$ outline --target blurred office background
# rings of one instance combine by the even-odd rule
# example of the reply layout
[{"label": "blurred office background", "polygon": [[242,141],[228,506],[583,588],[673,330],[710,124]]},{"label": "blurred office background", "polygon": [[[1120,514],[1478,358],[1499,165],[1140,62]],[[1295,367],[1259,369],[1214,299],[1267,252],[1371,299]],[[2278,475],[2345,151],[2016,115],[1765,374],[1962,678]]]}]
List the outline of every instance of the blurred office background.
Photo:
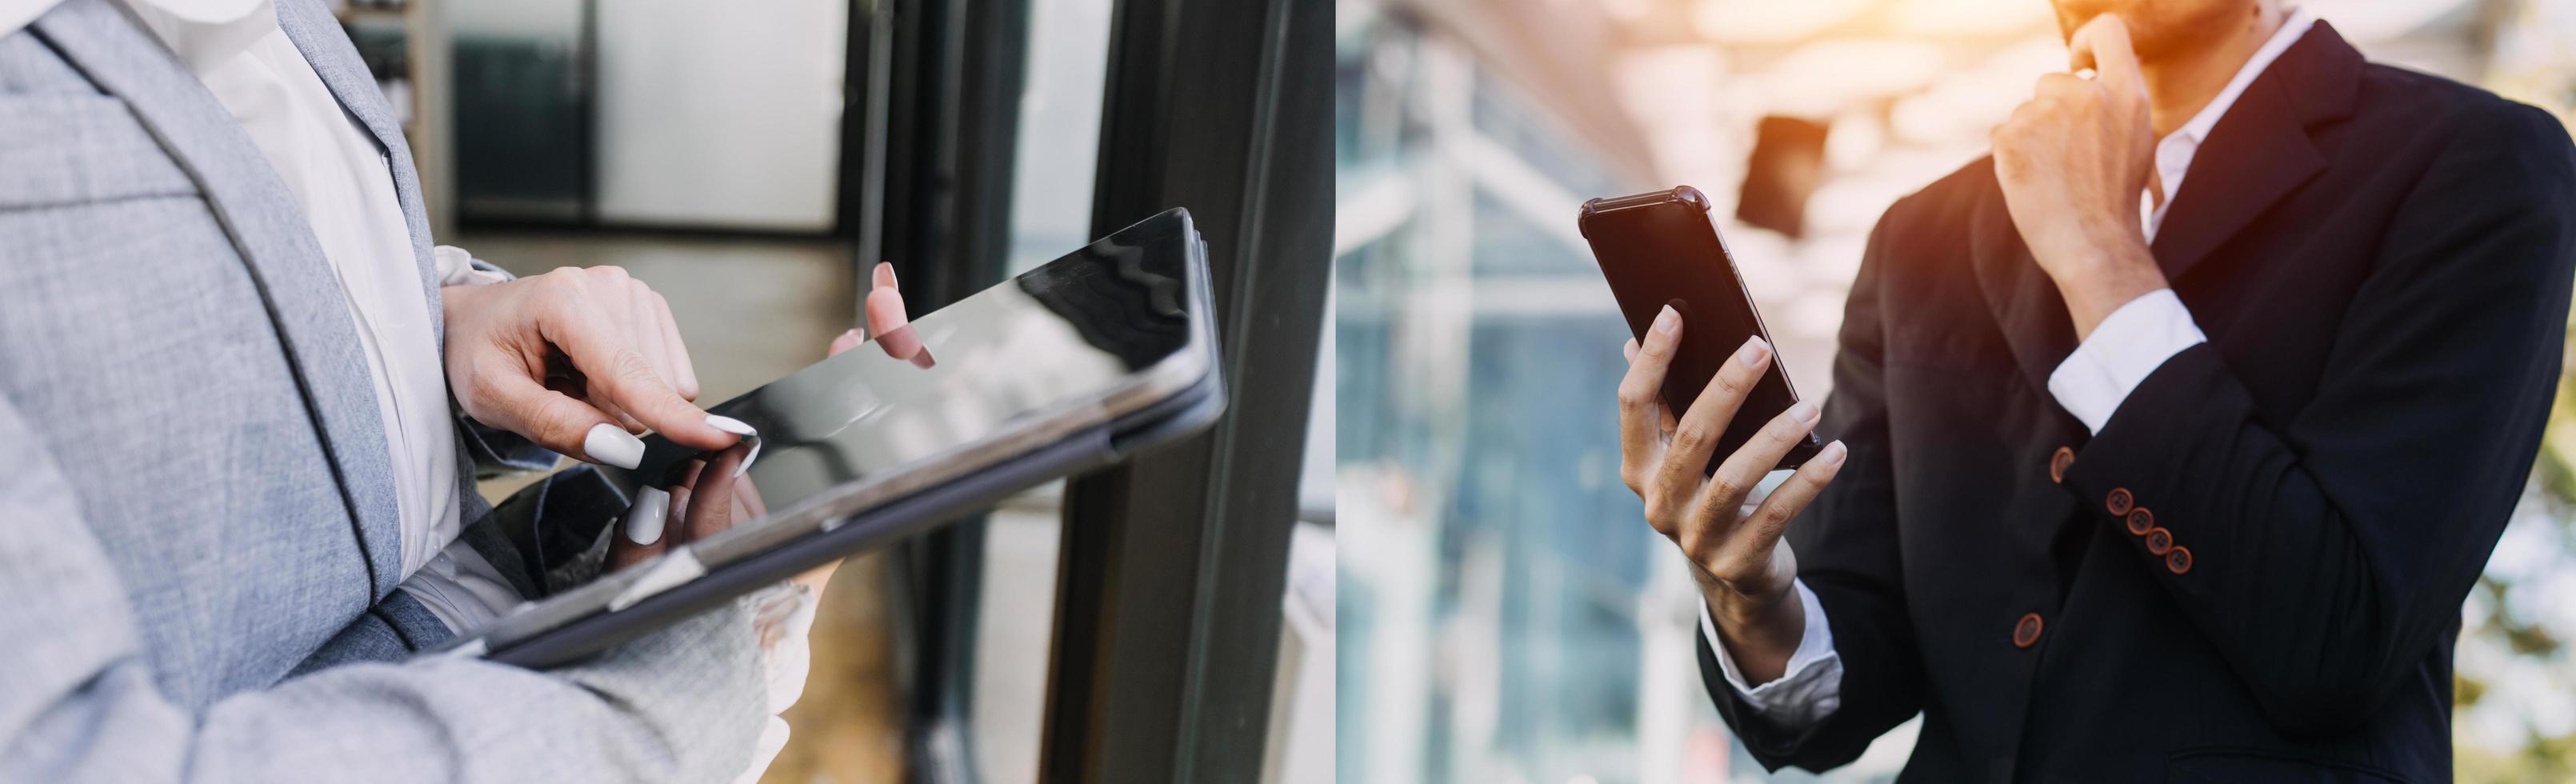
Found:
[{"label": "blurred office background", "polygon": [[[1833,334],[1867,231],[1890,202],[1982,154],[1988,131],[2066,58],[2044,0],[1339,0],[1336,23],[1338,499],[1349,526],[1341,551],[1340,781],[1368,784],[1429,781],[1551,784],[1750,781],[1764,776],[1707,705],[1691,650],[1696,614],[1684,563],[1642,521],[1640,504],[1617,480],[1614,390],[1627,331],[1574,225],[1582,199],[1693,184],[1707,193],[1799,389],[1827,393]],[[2466,606],[2458,659],[2457,769],[2462,781],[2576,781],[2576,667],[2563,645],[2576,629],[2576,427],[2559,427],[2512,526]],[[2576,102],[2576,3],[2569,0],[2308,0],[2307,5],[2373,58],[2461,79],[2567,115]],[[1827,781],[1883,781],[1900,769],[1916,730],[1909,722]]]},{"label": "blurred office background", "polygon": [[[1301,74],[1326,82],[1329,4],[1282,0],[1186,9],[1168,0],[755,0],[741,3],[569,0],[331,0],[404,124],[420,166],[436,238],[527,276],[559,266],[621,265],[668,297],[711,404],[821,359],[829,340],[852,326],[874,262],[893,260],[915,315],[1045,262],[1167,206],[1191,206],[1211,243],[1220,303],[1297,331],[1275,336],[1230,319],[1222,329],[1268,345],[1229,352],[1236,412],[1292,411],[1211,436],[1224,467],[1154,465],[1020,494],[983,517],[843,566],[820,605],[806,696],[786,715],[794,735],[765,782],[1144,781],[1175,744],[1150,732],[1193,732],[1241,760],[1189,768],[1243,781],[1323,782],[1332,775],[1333,561],[1330,364],[1322,363],[1330,175],[1324,172],[1327,96],[1262,88]],[[1138,493],[1204,498],[1207,517],[1137,521],[1106,502],[1068,512],[1068,499]],[[1121,585],[1123,568],[1176,576],[1185,588],[1148,596]],[[1232,60],[1170,47],[1154,29],[1232,45]],[[1166,176],[1164,154],[1240,164]],[[1292,242],[1248,249],[1238,237],[1311,234],[1306,261]],[[1169,547],[1083,571],[1144,536]],[[1120,622],[1165,624],[1176,636],[1143,640]],[[521,475],[486,484],[496,500],[535,480]],[[1260,514],[1234,512],[1272,484],[1290,492],[1258,498]],[[1113,665],[1080,658],[1106,649],[1135,661]],[[1290,146],[1302,138],[1316,165],[1298,168]],[[1262,164],[1315,175],[1249,177]],[[1256,291],[1228,281],[1249,274],[1273,285]]]}]

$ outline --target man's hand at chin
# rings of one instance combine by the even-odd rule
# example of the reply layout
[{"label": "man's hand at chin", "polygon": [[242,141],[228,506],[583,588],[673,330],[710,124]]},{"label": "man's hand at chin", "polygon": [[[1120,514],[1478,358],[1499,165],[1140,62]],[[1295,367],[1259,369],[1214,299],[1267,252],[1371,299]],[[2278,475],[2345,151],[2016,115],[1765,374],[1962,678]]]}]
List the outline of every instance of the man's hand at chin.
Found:
[{"label": "man's hand at chin", "polygon": [[2168,286],[2149,250],[2138,216],[2139,198],[2151,181],[2154,135],[2145,85],[2124,23],[2115,15],[2101,14],[2077,30],[2070,40],[2071,69],[2097,72],[2090,81],[2070,73],[2043,75],[2032,98],[1991,134],[1996,172],[2010,215],[2039,266],[2056,282],[2067,304],[2079,341],[2121,304]]}]

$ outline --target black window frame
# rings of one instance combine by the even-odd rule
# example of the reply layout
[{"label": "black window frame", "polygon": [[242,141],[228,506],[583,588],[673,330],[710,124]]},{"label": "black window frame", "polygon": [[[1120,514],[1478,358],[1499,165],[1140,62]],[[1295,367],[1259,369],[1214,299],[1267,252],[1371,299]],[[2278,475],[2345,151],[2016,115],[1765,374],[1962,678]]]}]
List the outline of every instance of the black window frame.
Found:
[{"label": "black window frame", "polygon": [[[1329,279],[1333,205],[1331,5],[1321,0],[1118,0],[1113,9],[1090,226],[1097,237],[1171,206],[1189,207],[1207,241],[1231,405],[1210,433],[1067,483],[1038,777],[1048,782],[1258,782],[1266,757],[1287,561]],[[1029,0],[853,0],[840,224],[862,273],[878,259],[891,260],[917,313],[1000,281],[1007,269],[1011,189],[1028,39]],[[897,655],[908,719],[906,779],[919,782],[977,782],[971,716],[974,646],[986,527],[978,517],[904,545],[894,558]]]}]

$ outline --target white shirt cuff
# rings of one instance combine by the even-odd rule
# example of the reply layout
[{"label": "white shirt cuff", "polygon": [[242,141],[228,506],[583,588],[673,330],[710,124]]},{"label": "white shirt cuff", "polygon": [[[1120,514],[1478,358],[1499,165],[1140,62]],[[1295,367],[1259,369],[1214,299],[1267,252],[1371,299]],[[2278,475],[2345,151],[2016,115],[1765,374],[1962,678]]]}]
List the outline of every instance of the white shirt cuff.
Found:
[{"label": "white shirt cuff", "polygon": [[2090,432],[2098,433],[2129,394],[2168,359],[2186,349],[2204,342],[2206,337],[2193,321],[2190,313],[2171,289],[2161,289],[2135,298],[2112,312],[2051,374],[2047,388],[2060,405],[2084,423]]},{"label": "white shirt cuff", "polygon": [[1802,579],[1792,583],[1803,608],[1805,630],[1781,677],[1756,687],[1748,685],[1724,644],[1720,640],[1705,601],[1700,602],[1703,617],[1702,631],[1713,651],[1726,681],[1759,714],[1792,733],[1829,717],[1838,707],[1843,668],[1821,604]]},{"label": "white shirt cuff", "polygon": [[484,285],[512,280],[509,275],[498,270],[477,265],[469,252],[454,246],[439,245],[433,248],[432,258],[438,273],[441,286],[470,285]]},{"label": "white shirt cuff", "polygon": [[490,624],[525,600],[494,566],[462,539],[457,539],[399,585],[454,632],[459,634]]}]

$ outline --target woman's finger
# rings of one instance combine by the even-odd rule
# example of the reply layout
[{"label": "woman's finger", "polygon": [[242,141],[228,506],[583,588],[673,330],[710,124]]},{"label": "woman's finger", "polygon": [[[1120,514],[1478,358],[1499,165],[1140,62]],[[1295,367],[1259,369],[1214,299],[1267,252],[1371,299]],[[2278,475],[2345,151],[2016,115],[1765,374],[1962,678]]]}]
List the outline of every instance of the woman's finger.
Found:
[{"label": "woman's finger", "polygon": [[576,299],[560,300],[539,318],[546,337],[584,374],[590,398],[610,403],[643,425],[686,447],[717,450],[734,444],[738,438],[706,423],[706,413],[678,394],[637,347],[631,332],[633,321],[613,318],[614,311],[589,304],[611,301],[632,303],[622,284],[614,294],[597,293]]},{"label": "woman's finger", "polygon": [[893,268],[890,263],[881,262],[873,272],[870,290],[864,302],[864,320],[879,346],[890,357],[907,360],[926,369],[934,363],[916,331],[910,326]]},{"label": "woman's finger", "polygon": [[697,474],[696,480],[691,487],[692,495],[687,512],[688,541],[696,541],[722,532],[731,526],[736,499],[734,487],[739,478],[736,474],[748,453],[748,446],[737,445],[715,454]]}]

